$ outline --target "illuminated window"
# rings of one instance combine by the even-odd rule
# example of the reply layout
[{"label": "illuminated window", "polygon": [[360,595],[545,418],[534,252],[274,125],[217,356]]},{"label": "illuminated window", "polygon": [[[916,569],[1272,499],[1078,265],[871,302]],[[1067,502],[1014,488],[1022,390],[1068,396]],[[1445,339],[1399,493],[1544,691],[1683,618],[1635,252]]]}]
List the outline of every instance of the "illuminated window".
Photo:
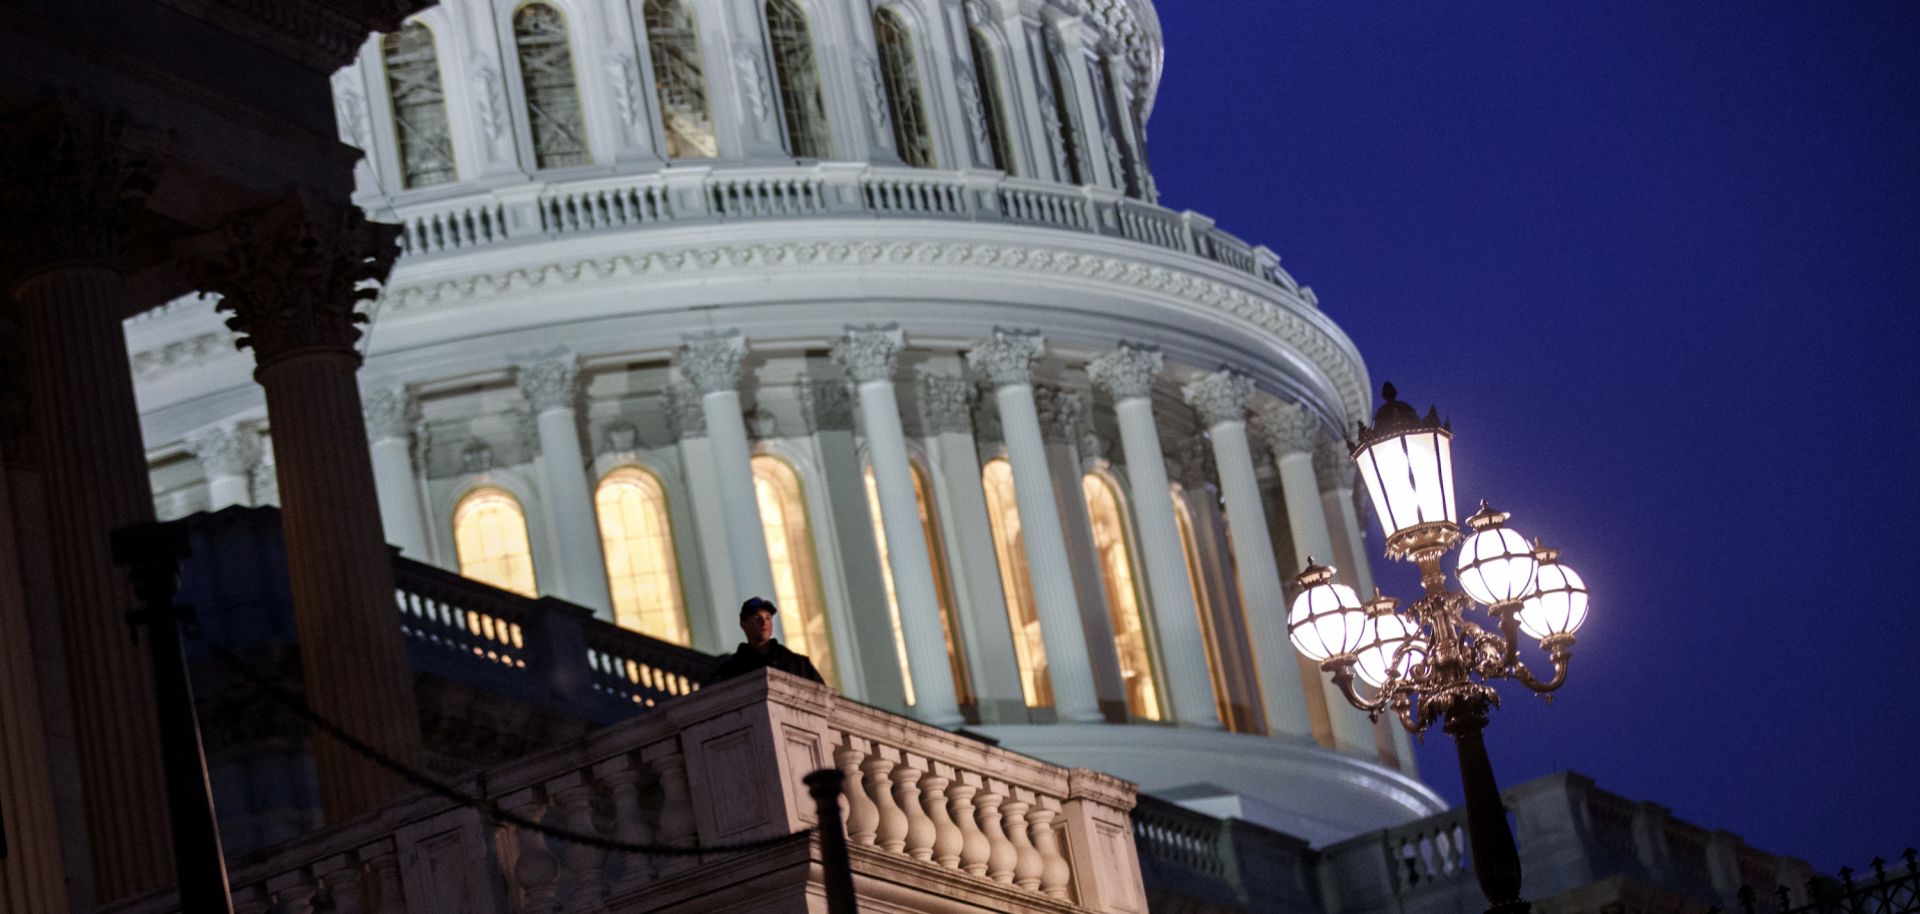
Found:
[{"label": "illuminated window", "polygon": [[1170,491],[1179,538],[1195,605],[1202,631],[1210,678],[1220,720],[1235,732],[1244,732],[1235,712],[1222,659],[1225,653],[1213,621],[1213,611],[1204,582],[1205,576],[1190,506],[1180,485],[1174,484]]},{"label": "illuminated window", "polygon": [[800,158],[831,158],[831,141],[814,51],[806,15],[793,0],[767,0],[765,12],[774,68],[791,154]]},{"label": "illuminated window", "polygon": [[1048,707],[1054,703],[1047,671],[1046,649],[1037,616],[1029,568],[1023,542],[1011,467],[1005,458],[997,458],[988,462],[983,469],[983,480],[993,537],[1026,703],[1029,707]]},{"label": "illuminated window", "polygon": [[1126,523],[1117,491],[1105,476],[1094,473],[1084,476],[1082,485],[1111,619],[1129,712],[1136,717],[1157,721],[1163,717],[1135,570],[1135,563],[1129,548]]},{"label": "illuminated window", "polygon": [[446,115],[446,101],[437,60],[433,33],[422,23],[414,21],[381,38],[382,55],[393,112],[403,187],[423,187],[455,180],[456,172],[452,143]]},{"label": "illuminated window", "polygon": [[557,9],[544,3],[531,3],[519,10],[513,19],[515,43],[525,94],[537,168],[547,168],[586,164],[590,161],[565,20]]},{"label": "illuminated window", "polygon": [[1086,183],[1081,162],[1081,152],[1078,146],[1074,115],[1074,89],[1071,79],[1060,58],[1062,53],[1057,35],[1050,30],[1045,30],[1047,51],[1044,55],[1052,102],[1049,142],[1054,143],[1057,159],[1064,165],[1065,173],[1062,177],[1068,182],[1077,185]]},{"label": "illuminated window", "polygon": [[644,15],[648,46],[669,158],[710,158],[718,155],[717,142],[710,114],[698,35],[692,15],[685,0],[645,0]]},{"label": "illuminated window", "polygon": [[689,640],[664,487],[654,474],[635,467],[623,467],[608,474],[596,489],[596,510],[616,622],[623,627],[663,640],[687,646]]},{"label": "illuminated window", "polygon": [[489,486],[476,489],[463,497],[456,507],[453,520],[456,554],[462,576],[529,597],[538,596],[525,513],[519,501],[504,489]]},{"label": "illuminated window", "polygon": [[874,13],[874,28],[896,144],[901,158],[910,166],[925,168],[935,167],[935,154],[910,33],[897,13],[887,8]]},{"label": "illuminated window", "polygon": [[[921,528],[932,567],[947,653],[959,703],[964,706],[973,702],[961,641],[957,636],[953,598],[943,560],[943,553],[923,473],[919,464],[912,464],[911,469]],[[869,506],[889,608],[898,660],[909,706],[917,704],[910,669],[910,663],[890,561],[890,557],[874,471],[868,466],[865,476]]]},{"label": "illuminated window", "polygon": [[1006,119],[1006,106],[998,70],[997,58],[986,34],[980,28],[969,31],[971,53],[992,154],[994,167],[1010,174],[1016,174],[1016,160],[1013,154]]},{"label": "illuminated window", "polygon": [[809,656],[828,684],[838,684],[837,671],[833,661],[826,610],[815,562],[803,489],[797,474],[790,465],[780,458],[762,455],[751,459],[760,517],[774,579],[782,629],[788,647]]}]

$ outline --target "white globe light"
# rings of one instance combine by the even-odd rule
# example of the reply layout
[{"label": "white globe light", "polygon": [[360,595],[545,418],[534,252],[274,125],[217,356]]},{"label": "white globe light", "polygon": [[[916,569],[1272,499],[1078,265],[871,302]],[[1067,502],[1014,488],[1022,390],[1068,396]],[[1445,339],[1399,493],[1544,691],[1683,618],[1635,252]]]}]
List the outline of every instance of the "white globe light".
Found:
[{"label": "white globe light", "polygon": [[1519,534],[1503,526],[1508,514],[1491,510],[1483,503],[1480,511],[1467,520],[1468,526],[1476,532],[1462,545],[1457,564],[1457,576],[1466,593],[1481,604],[1493,606],[1520,602],[1532,593],[1539,567],[1534,551]]},{"label": "white globe light", "polygon": [[1429,643],[1419,636],[1419,628],[1398,613],[1386,613],[1374,617],[1376,637],[1368,646],[1359,652],[1355,670],[1360,679],[1376,689],[1382,687],[1389,677],[1389,671],[1395,678],[1406,678],[1415,664],[1424,661]]},{"label": "white globe light", "polygon": [[1353,654],[1373,640],[1374,626],[1352,588],[1331,582],[1334,568],[1310,564],[1296,580],[1304,588],[1294,601],[1288,617],[1288,628],[1291,641],[1300,652],[1318,664],[1333,657]]},{"label": "white globe light", "polygon": [[1524,602],[1518,614],[1519,626],[1530,638],[1543,639],[1557,635],[1571,635],[1581,627],[1587,615],[1588,592],[1581,577],[1570,568],[1559,563],[1559,550],[1540,548],[1538,552],[1539,567],[1537,589]]}]

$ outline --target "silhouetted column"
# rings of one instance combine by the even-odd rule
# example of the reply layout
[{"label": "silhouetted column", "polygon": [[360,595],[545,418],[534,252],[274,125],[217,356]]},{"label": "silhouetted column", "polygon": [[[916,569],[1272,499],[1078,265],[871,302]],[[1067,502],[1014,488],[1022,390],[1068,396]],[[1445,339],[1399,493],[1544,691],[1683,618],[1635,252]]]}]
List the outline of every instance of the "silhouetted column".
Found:
[{"label": "silhouetted column", "polygon": [[233,506],[247,506],[252,504],[251,487],[252,472],[262,456],[260,434],[249,428],[229,423],[203,429],[187,437],[187,447],[201,465],[208,484],[209,510],[214,511]]},{"label": "silhouetted column", "polygon": [[0,223],[13,231],[0,250],[23,347],[22,368],[46,499],[36,534],[44,537],[50,561],[69,682],[53,686],[69,692],[96,902],[107,903],[169,883],[173,872],[148,651],[129,638],[124,617],[134,598],[109,553],[109,531],[153,518],[153,503],[122,324],[126,309],[120,267],[127,217],[151,179],[144,164],[123,148],[121,123],[62,97],[0,128],[0,166],[8,171],[0,199]]},{"label": "silhouetted column", "polygon": [[419,480],[415,470],[411,429],[414,403],[404,387],[369,389],[363,392],[363,408],[383,530],[387,543],[400,547],[403,556],[419,561],[431,561],[430,537]]},{"label": "silhouetted column", "polygon": [[1132,498],[1132,505],[1162,659],[1165,665],[1175,720],[1183,724],[1217,730],[1221,725],[1208,665],[1205,640],[1171,498],[1171,488],[1152,406],[1153,375],[1163,366],[1163,356],[1157,348],[1124,343],[1119,349],[1096,358],[1086,366],[1091,379],[1111,394],[1120,431]]},{"label": "silhouetted column", "polygon": [[1103,721],[1088,659],[1088,647],[1081,619],[1035,402],[1031,374],[1031,361],[1045,349],[1039,332],[995,329],[993,338],[966,353],[970,367],[992,383],[1014,480],[1015,497],[1038,617],[1047,650],[1047,669],[1059,721],[1082,723]]},{"label": "silhouetted column", "polygon": [[893,377],[897,355],[905,339],[897,324],[880,327],[850,327],[832,355],[854,382],[874,475],[896,602],[899,610],[915,698],[914,715],[929,724],[950,728],[964,724],[951,671],[936,580],[924,532]]},{"label": "silhouetted column", "polygon": [[578,362],[573,352],[559,351],[517,364],[517,378],[520,390],[534,410],[540,446],[545,499],[553,524],[561,576],[557,590],[560,597],[593,609],[604,620],[613,621],[612,602],[592,496],[592,485],[586,473],[575,408],[577,396]]},{"label": "silhouetted column", "polygon": [[1199,411],[1212,443],[1228,521],[1245,619],[1253,645],[1270,735],[1291,735],[1312,739],[1294,650],[1286,630],[1287,604],[1264,514],[1245,422],[1246,405],[1254,389],[1251,380],[1232,370],[1221,370],[1185,387],[1184,396]]},{"label": "silhouetted column", "polygon": [[[745,340],[737,331],[689,337],[682,353],[680,372],[699,393],[713,475],[719,492],[735,593],[743,600],[756,596],[775,599],[777,594],[758,507],[758,499],[751,463],[752,455],[738,391]],[[720,631],[727,631],[735,625],[735,607],[727,606],[714,609],[726,624]],[[783,632],[779,615],[775,616],[776,632]]]},{"label": "silhouetted column", "polygon": [[[302,194],[241,217],[225,228],[226,248],[199,265],[203,289],[217,292],[243,347],[253,348],[272,423],[284,537],[306,698],[315,711],[403,763],[419,766],[423,755],[413,688],[395,608],[391,558],[384,538],[356,373],[360,365],[357,305],[377,292],[360,284],[384,279],[396,254],[395,227],[370,223],[352,206],[326,204]],[[379,808],[406,786],[399,777],[318,732],[313,745],[325,819],[335,824]]]}]

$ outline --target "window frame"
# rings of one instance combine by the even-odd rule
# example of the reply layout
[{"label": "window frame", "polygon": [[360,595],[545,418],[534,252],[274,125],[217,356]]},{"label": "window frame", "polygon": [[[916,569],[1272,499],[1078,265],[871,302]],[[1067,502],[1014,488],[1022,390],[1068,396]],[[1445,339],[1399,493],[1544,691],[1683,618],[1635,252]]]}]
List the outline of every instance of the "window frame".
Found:
[{"label": "window frame", "polygon": [[[461,181],[459,162],[451,125],[444,70],[441,66],[437,31],[423,17],[407,19],[399,30],[379,36],[373,43],[378,52],[375,56],[381,76],[381,84],[386,96],[388,121],[393,138],[391,159],[400,192],[424,189]],[[402,112],[401,96],[393,62],[396,51],[390,44],[415,28],[425,34],[433,85],[438,94],[438,118],[444,144],[445,178],[424,183],[416,181],[408,164],[409,136],[414,132]]]},{"label": "window frame", "polygon": [[1137,708],[1131,691],[1126,697],[1129,715],[1135,720],[1171,722],[1172,711],[1163,675],[1164,666],[1158,647],[1154,613],[1145,588],[1144,572],[1130,510],[1121,481],[1108,469],[1101,467],[1083,472],[1081,479],[1082,502],[1089,520],[1089,531],[1114,633],[1117,659],[1120,663],[1123,675],[1129,659],[1120,648],[1122,632],[1118,616],[1126,610],[1114,601],[1114,594],[1122,592],[1112,579],[1113,573],[1101,548],[1095,509],[1087,489],[1089,484],[1098,486],[1112,502],[1115,540],[1114,544],[1127,564],[1128,577],[1124,594],[1128,596],[1138,629],[1140,654],[1146,665],[1144,680],[1150,690],[1142,700],[1145,710]]},{"label": "window frame", "polygon": [[692,643],[691,620],[687,603],[685,583],[679,567],[678,546],[673,525],[671,497],[664,476],[651,468],[636,462],[622,462],[601,474],[593,489],[597,533],[601,543],[603,569],[608,576],[610,592],[617,592],[611,554],[608,550],[606,519],[601,499],[608,486],[623,484],[615,477],[638,477],[651,485],[658,500],[649,507],[656,513],[662,531],[661,558],[669,575],[674,604],[673,608],[677,616],[678,638],[666,633],[650,632],[638,624],[629,625],[621,617],[621,608],[617,601],[611,608],[617,625],[657,639],[689,647]]},{"label": "window frame", "polygon": [[[505,20],[506,47],[512,51],[513,77],[520,93],[515,119],[525,125],[524,144],[529,170],[543,171],[590,167],[597,162],[589,126],[579,67],[568,10],[556,0],[525,0],[510,11]],[[578,161],[546,162],[540,147],[539,119],[535,117],[536,105],[534,90],[527,77],[527,55],[522,52],[519,19],[535,7],[541,7],[551,11],[559,20],[564,42],[575,123],[569,132],[579,144],[579,152],[565,154]]]},{"label": "window frame", "polygon": [[[701,40],[698,14],[687,0],[642,0],[640,7],[640,30],[648,61],[648,71],[653,84],[653,95],[657,114],[661,157],[669,161],[695,161],[720,157],[718,126],[713,115],[713,101],[704,45]],[[693,71],[698,84],[695,90],[700,102],[700,114],[711,150],[703,154],[674,154],[676,133],[671,126],[670,115],[677,107],[670,104],[666,76],[675,71],[663,65],[660,43],[656,41],[655,10],[658,6],[684,17],[687,31],[684,43],[691,50]]]},{"label": "window frame", "polygon": [[[893,4],[874,8],[871,18],[877,63],[890,118],[896,153],[910,167],[934,169],[939,168],[938,132],[934,127],[914,29],[903,12]],[[897,40],[883,38],[883,30]]]},{"label": "window frame", "polygon": [[[813,11],[800,0],[761,0],[761,18],[766,46],[765,50],[772,75],[775,100],[780,109],[782,134],[788,153],[797,159],[830,160],[833,156],[834,142],[831,117],[826,98],[826,83],[820,68],[819,47],[812,30],[814,20]],[[803,94],[787,80],[783,49],[805,48],[814,112],[797,114],[792,100]],[[784,46],[781,37],[782,30],[776,27],[774,12],[776,5],[791,11],[798,23],[803,42]],[[806,128],[806,150],[802,149],[802,128]]]},{"label": "window frame", "polygon": [[[497,480],[487,480],[468,486],[454,501],[453,508],[449,515],[451,544],[456,572],[466,578],[530,598],[539,597],[539,570],[533,549],[533,538],[525,500],[521,495]],[[496,495],[505,500],[519,516],[519,527],[525,546],[527,587],[522,589],[469,574],[467,560],[461,548],[461,531],[463,516],[474,499]]]}]

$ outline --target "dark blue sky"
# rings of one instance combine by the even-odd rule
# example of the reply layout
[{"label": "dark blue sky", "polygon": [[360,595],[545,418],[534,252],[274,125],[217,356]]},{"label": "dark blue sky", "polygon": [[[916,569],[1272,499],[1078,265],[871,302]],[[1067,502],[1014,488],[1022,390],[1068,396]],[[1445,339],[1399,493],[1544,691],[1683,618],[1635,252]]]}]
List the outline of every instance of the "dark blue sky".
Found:
[{"label": "dark blue sky", "polygon": [[[1488,736],[1503,784],[1569,767],[1594,777],[1602,789],[1670,806],[1674,815],[1831,870],[1920,844],[1920,720],[1912,663],[1920,540],[1920,391],[1913,365],[1920,324],[1920,3],[1784,2],[1391,3],[1344,0],[1159,0],[1168,43],[1167,73],[1150,129],[1162,202],[1214,215],[1225,228],[1274,248],[1362,348],[1374,376],[1452,418],[1461,513],[1483,496],[1513,513],[1515,528],[1559,546],[1594,589],[1594,613],[1581,635],[1570,683],[1552,706],[1511,691]],[[1457,802],[1459,790],[1451,742],[1434,732],[1420,757],[1427,782]],[[1415,595],[1412,575],[1398,575],[1398,595]]]}]

